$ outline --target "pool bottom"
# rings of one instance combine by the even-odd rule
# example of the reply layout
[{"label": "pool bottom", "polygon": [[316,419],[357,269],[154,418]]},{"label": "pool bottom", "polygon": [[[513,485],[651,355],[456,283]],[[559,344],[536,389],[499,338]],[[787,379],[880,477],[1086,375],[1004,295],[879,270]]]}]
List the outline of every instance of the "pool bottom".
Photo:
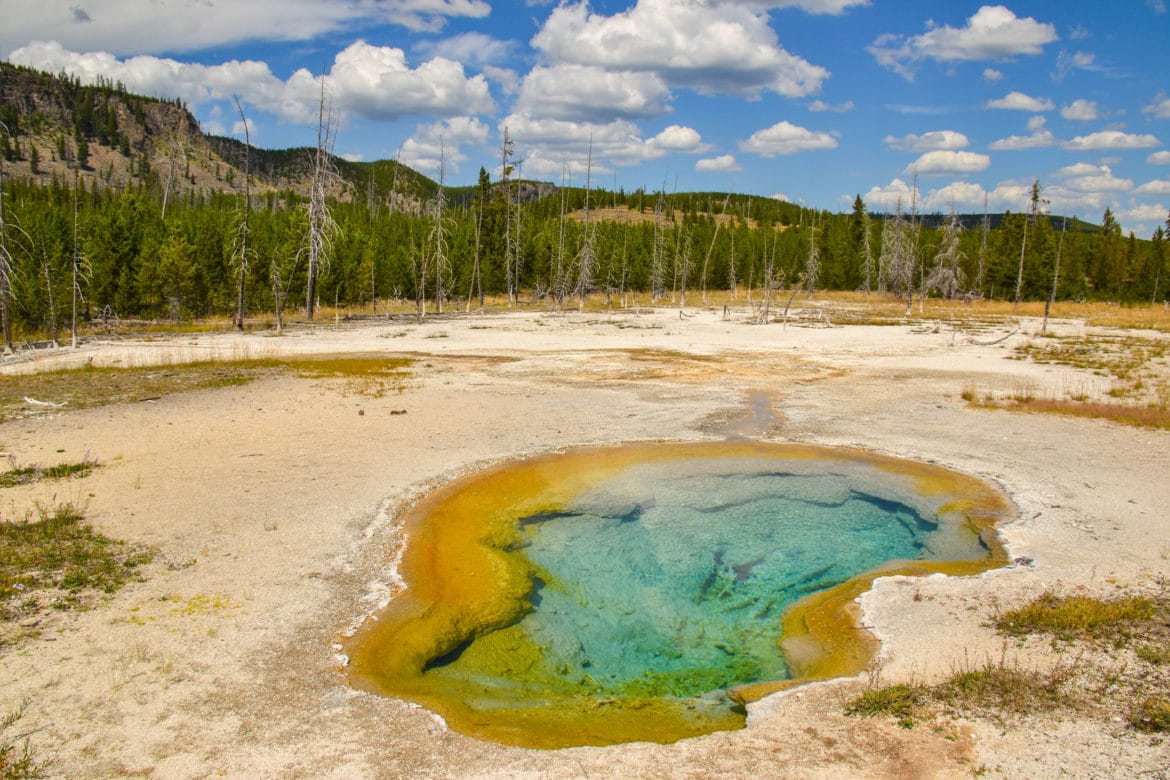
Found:
[{"label": "pool bottom", "polygon": [[[933,466],[855,451],[798,445],[723,443],[715,444],[653,444],[578,451],[507,464],[464,478],[432,494],[404,518],[408,542],[400,571],[408,587],[346,644],[355,686],[415,701],[442,715],[457,731],[508,744],[545,748],[641,741],[667,742],[744,725],[744,704],[782,687],[861,671],[877,646],[871,635],[857,628],[854,600],[880,574],[973,573],[1002,564],[1003,554],[992,533],[994,523],[1010,515],[1012,506],[998,490],[977,479]],[[533,600],[563,583],[529,559],[532,518],[556,517],[596,506],[599,488],[619,486],[616,497],[605,500],[616,507],[637,505],[644,480],[635,475],[647,468],[687,474],[688,468],[706,469],[713,461],[732,471],[742,467],[770,473],[847,476],[860,493],[898,501],[938,524],[923,546],[922,559],[882,561],[785,606],[781,613],[760,621],[775,629],[780,675],[773,666],[757,679],[732,679],[722,688],[651,695],[632,673],[608,685],[559,684],[562,662],[546,664],[548,643],[526,628]],[[566,676],[580,676],[580,668],[564,667]]]}]

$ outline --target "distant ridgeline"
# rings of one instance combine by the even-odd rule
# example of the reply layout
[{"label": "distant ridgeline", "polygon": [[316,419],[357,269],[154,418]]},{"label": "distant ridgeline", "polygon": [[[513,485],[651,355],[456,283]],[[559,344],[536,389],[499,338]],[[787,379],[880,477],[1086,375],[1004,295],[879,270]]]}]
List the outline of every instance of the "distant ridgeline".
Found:
[{"label": "distant ridgeline", "polygon": [[[477,185],[441,189],[438,183],[395,161],[351,162],[307,148],[264,151],[231,138],[204,135],[183,102],[130,94],[120,82],[84,85],[76,78],[0,64],[0,155],[3,159],[4,249],[12,258],[7,309],[15,340],[41,339],[67,320],[75,252],[80,260],[81,318],[186,319],[238,312],[240,268],[245,265],[243,299],[246,314],[271,317],[277,302],[303,306],[312,265],[317,299],[360,307],[389,299],[447,301],[510,293],[515,300],[564,299],[586,292],[615,295],[634,290],[644,303],[683,290],[881,289],[900,294],[1010,298],[1046,299],[1060,254],[1058,299],[1098,299],[1145,304],[1165,297],[1167,254],[1161,229],[1150,239],[1124,235],[1108,210],[1100,226],[1040,213],[1021,202],[1019,214],[870,214],[860,197],[846,213],[818,212],[772,198],[739,194],[586,190],[512,178],[501,182],[481,167]],[[329,220],[308,218],[315,172]],[[307,262],[310,226],[320,237],[313,263]]]}]

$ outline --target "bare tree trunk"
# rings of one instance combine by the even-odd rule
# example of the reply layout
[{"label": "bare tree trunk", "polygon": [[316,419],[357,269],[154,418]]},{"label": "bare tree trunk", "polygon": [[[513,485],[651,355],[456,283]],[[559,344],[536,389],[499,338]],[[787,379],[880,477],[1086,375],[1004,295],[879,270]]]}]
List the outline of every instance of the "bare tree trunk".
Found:
[{"label": "bare tree trunk", "polygon": [[504,218],[505,226],[505,276],[509,308],[515,303],[515,291],[512,286],[513,272],[513,244],[511,214],[512,193],[511,176],[512,170],[511,159],[514,153],[514,140],[510,137],[507,126],[504,130],[504,137],[501,148],[501,183],[504,196],[505,210]]},{"label": "bare tree trunk", "polygon": [[47,302],[49,310],[50,320],[50,333],[51,341],[54,347],[58,347],[58,322],[53,293],[49,255],[46,243],[42,234],[41,242],[42,266],[46,284]]},{"label": "bare tree trunk", "polygon": [[1035,223],[1040,209],[1040,183],[1037,178],[1032,186],[1032,192],[1030,202],[1029,216],[1025,222],[1023,237],[1021,248],[1019,266],[1014,305],[1018,307],[1021,301],[1024,271],[1025,255],[1029,227]]},{"label": "bare tree trunk", "polygon": [[168,173],[164,188],[161,210],[161,218],[164,222],[169,200],[169,196],[176,174],[177,157],[182,156],[185,160],[187,152],[186,143],[176,135],[172,135],[168,141],[167,157],[168,161]]},{"label": "bare tree trunk", "polygon": [[472,274],[469,284],[466,312],[471,312],[471,302],[478,286],[480,310],[482,312],[484,307],[480,263],[482,216],[483,205],[481,201],[476,210],[475,243]]},{"label": "bare tree trunk", "polygon": [[651,294],[652,302],[656,302],[664,296],[665,249],[664,221],[666,214],[665,191],[665,180],[662,189],[656,201],[654,219],[654,232],[653,255],[651,263]]},{"label": "bare tree trunk", "polygon": [[1021,245],[1017,282],[1015,291],[1014,306],[1018,308],[1021,301],[1024,269],[1025,253],[1027,242],[1029,223],[1026,219],[1024,227],[1023,238]]},{"label": "bare tree trunk", "polygon": [[557,310],[561,312],[567,289],[564,265],[565,225],[565,212],[566,208],[565,193],[567,174],[567,164],[563,163],[560,206],[558,244],[553,292]]},{"label": "bare tree trunk", "polygon": [[436,288],[435,293],[436,313],[442,313],[444,292],[443,283],[443,269],[447,259],[446,252],[446,237],[444,219],[445,197],[445,147],[441,138],[441,148],[439,184],[434,203],[435,219],[432,236],[434,247]]},{"label": "bare tree trunk", "polygon": [[701,284],[702,289],[701,292],[704,305],[708,303],[707,294],[707,279],[709,263],[714,249],[721,225],[723,216],[725,216],[730,197],[730,193],[728,193],[724,200],[720,216],[716,219],[716,223],[711,242],[705,257],[702,273]]},{"label": "bare tree trunk", "polygon": [[976,288],[982,295],[986,272],[987,249],[990,226],[990,219],[988,211],[988,195],[985,194],[985,205],[982,226],[982,234]]},{"label": "bare tree trunk", "polygon": [[242,222],[237,235],[239,246],[238,264],[239,268],[239,281],[237,301],[236,326],[238,330],[243,331],[245,322],[245,299],[246,283],[249,261],[250,204],[250,132],[247,121],[238,96],[233,96],[239,113],[245,134],[244,200]]},{"label": "bare tree trunk", "polygon": [[78,308],[80,293],[80,265],[78,231],[78,199],[77,194],[79,175],[75,173],[75,185],[73,195],[73,241],[71,265],[72,298],[71,317],[71,347],[75,350],[78,346]]},{"label": "bare tree trunk", "polygon": [[819,251],[816,244],[817,218],[814,216],[811,223],[809,250],[806,262],[806,267],[804,283],[805,288],[811,295],[814,291],[819,272]]},{"label": "bare tree trunk", "polygon": [[327,201],[328,188],[334,176],[330,158],[333,144],[333,120],[331,109],[327,108],[325,77],[321,76],[318,127],[310,194],[307,256],[308,266],[306,285],[306,318],[312,322],[316,301],[316,285],[337,227],[330,213]]},{"label": "bare tree trunk", "polygon": [[1046,333],[1047,325],[1051,308],[1054,303],[1057,293],[1063,244],[1064,239],[1067,227],[1067,217],[1065,217],[1062,224],[1062,228],[1060,238],[1058,242],[1058,251],[1055,260],[1052,287],[1047,301],[1046,301],[1043,321],[1042,325],[1041,334]]},{"label": "bare tree trunk", "polygon": [[[13,350],[12,328],[11,324],[12,270],[12,257],[8,248],[7,225],[5,219],[3,195],[4,183],[3,168],[4,158],[0,153],[0,328],[3,338],[3,350],[5,354],[11,354]],[[6,124],[0,121],[0,128],[4,131],[6,139],[10,141],[10,132]]]},{"label": "bare tree trunk", "polygon": [[585,194],[584,241],[580,258],[578,281],[579,303],[579,311],[583,313],[591,282],[592,264],[592,235],[590,231],[590,203],[592,156],[592,134],[591,134],[588,154],[586,188]]},{"label": "bare tree trunk", "polygon": [[865,211],[863,219],[863,228],[864,232],[863,241],[863,245],[865,276],[864,289],[867,299],[871,291],[871,277],[873,269],[873,259],[871,239],[870,219],[868,211]]},{"label": "bare tree trunk", "polygon": [[689,270],[690,256],[692,248],[692,233],[684,229],[683,243],[679,259],[679,264],[681,268],[680,275],[680,292],[679,303],[680,311],[685,308],[686,301],[687,278],[689,275]]},{"label": "bare tree trunk", "polygon": [[729,237],[730,241],[729,248],[729,270],[728,274],[729,290],[729,301],[735,301],[737,298],[737,283],[735,261],[735,245],[734,238],[735,234],[734,225],[729,231]]}]

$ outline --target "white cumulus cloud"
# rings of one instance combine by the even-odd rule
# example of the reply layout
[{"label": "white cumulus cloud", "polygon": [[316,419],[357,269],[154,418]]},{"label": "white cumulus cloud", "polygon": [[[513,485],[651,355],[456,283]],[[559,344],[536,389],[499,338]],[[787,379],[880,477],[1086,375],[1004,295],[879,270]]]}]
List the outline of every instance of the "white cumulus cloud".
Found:
[{"label": "white cumulus cloud", "polygon": [[675,124],[669,126],[649,140],[649,143],[659,149],[671,152],[694,153],[701,153],[708,150],[709,146],[703,142],[700,134],[692,128]]},{"label": "white cumulus cloud", "polygon": [[894,150],[915,152],[919,153],[937,150],[955,150],[962,149],[968,146],[970,142],[967,136],[961,132],[949,130],[927,132],[920,135],[910,134],[902,137],[888,136],[883,140],[886,146]]},{"label": "white cumulus cloud", "polygon": [[514,110],[528,114],[562,119],[603,121],[616,118],[644,118],[662,115],[670,111],[670,91],[664,82],[653,73],[630,71],[610,71],[599,67],[570,64],[561,64],[548,67],[538,65],[524,78]]},{"label": "white cumulus cloud", "polygon": [[1092,121],[1098,119],[1098,106],[1096,102],[1083,99],[1077,99],[1070,104],[1061,108],[1061,115],[1064,119],[1072,121]]},{"label": "white cumulus cloud", "polygon": [[1150,114],[1159,119],[1170,119],[1170,98],[1163,94],[1159,94],[1150,105],[1143,108],[1143,112]]},{"label": "white cumulus cloud", "polygon": [[1170,195],[1170,180],[1159,179],[1147,182],[1141,185],[1134,190],[1134,195]]},{"label": "white cumulus cloud", "polygon": [[673,125],[650,139],[644,138],[642,131],[632,122],[620,119],[605,123],[582,122],[535,116],[518,112],[509,115],[499,123],[501,129],[507,127],[516,144],[518,156],[525,158],[525,171],[557,178],[566,163],[572,171],[583,172],[589,163],[590,148],[594,175],[611,170],[610,166],[629,166],[677,152],[699,153],[707,149],[694,129]]},{"label": "white cumulus cloud", "polygon": [[818,92],[829,72],[780,47],[765,10],[745,3],[702,3],[689,0],[639,0],[633,7],[610,16],[592,13],[584,2],[562,5],[555,9],[530,43],[553,63],[585,65],[614,70],[653,72],[670,86],[690,88],[702,94],[733,94],[757,99],[765,90],[789,97],[803,97]]},{"label": "white cumulus cloud", "polygon": [[944,62],[1010,59],[1022,55],[1034,55],[1042,53],[1044,46],[1058,39],[1054,24],[1039,22],[1030,17],[1021,18],[1003,5],[985,5],[969,18],[963,28],[929,25],[927,32],[916,36],[886,34],[877,38],[868,50],[880,64],[910,79],[914,78],[914,65],[925,60]]},{"label": "white cumulus cloud", "polygon": [[[849,8],[857,6],[867,6],[871,5],[871,0],[747,0],[761,7],[782,8],[797,8],[811,14],[820,15],[840,15],[846,12]],[[743,0],[722,0],[722,2],[738,2]]]},{"label": "white cumulus cloud", "polygon": [[903,171],[904,175],[911,175],[918,174],[926,176],[948,175],[978,173],[990,167],[990,156],[973,152],[946,150],[936,150],[925,153]]},{"label": "white cumulus cloud", "polygon": [[809,111],[816,113],[830,112],[831,113],[847,113],[853,110],[855,106],[853,101],[849,100],[839,104],[830,104],[818,99],[812,102],[809,106]]},{"label": "white cumulus cloud", "polygon": [[1063,148],[1070,151],[1092,151],[1137,149],[1148,148],[1160,145],[1160,141],[1155,136],[1147,134],[1131,134],[1121,131],[1113,130],[1099,132],[1083,136],[1078,136],[1062,144]]},{"label": "white cumulus cloud", "polygon": [[1054,105],[1050,99],[1033,97],[1018,91],[1014,91],[1002,98],[989,101],[985,106],[990,109],[1028,111],[1033,113],[1053,110]]},{"label": "white cumulus cloud", "polygon": [[1050,147],[1056,144],[1055,136],[1045,128],[1046,120],[1043,116],[1037,115],[1030,118],[1027,125],[1032,134],[1026,136],[1014,135],[992,142],[988,148],[993,151],[1017,151]]},{"label": "white cumulus cloud", "polygon": [[467,155],[463,153],[462,146],[469,144],[479,145],[487,142],[490,130],[488,126],[475,117],[455,117],[436,123],[417,126],[414,133],[401,145],[401,163],[437,177],[441,172],[447,175],[459,172],[459,164],[467,160]]},{"label": "white cumulus cloud", "polygon": [[742,170],[741,166],[737,162],[733,155],[728,154],[719,156],[715,158],[698,160],[694,166],[695,172],[732,172]]},{"label": "white cumulus cloud", "polygon": [[740,142],[739,146],[742,151],[770,158],[779,155],[785,155],[808,151],[835,149],[838,145],[837,140],[829,133],[821,131],[812,131],[785,121],[781,121],[773,126],[753,133],[748,140]]},{"label": "white cumulus cloud", "polygon": [[258,40],[280,42],[303,41],[327,34],[356,29],[371,23],[393,22],[415,30],[438,31],[449,18],[483,18],[491,12],[486,0],[246,0],[230,0],[171,2],[132,0],[89,0],[75,4],[37,0],[4,0],[4,24],[0,25],[0,50],[7,52],[33,41],[57,41],[70,50],[107,51],[117,55],[195,51]]},{"label": "white cumulus cloud", "polygon": [[1078,163],[1061,169],[1056,173],[1056,177],[1061,180],[1061,186],[1074,192],[1095,193],[1123,192],[1133,190],[1133,180],[1117,178],[1108,165],[1094,165],[1087,163]]}]

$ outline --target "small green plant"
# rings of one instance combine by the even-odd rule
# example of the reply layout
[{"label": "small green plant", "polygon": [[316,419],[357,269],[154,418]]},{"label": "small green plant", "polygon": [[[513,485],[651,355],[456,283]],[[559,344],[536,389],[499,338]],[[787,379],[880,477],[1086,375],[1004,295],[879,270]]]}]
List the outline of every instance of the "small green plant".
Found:
[{"label": "small green plant", "polygon": [[1157,666],[1164,666],[1170,664],[1170,646],[1162,644],[1143,644],[1135,647],[1135,652],[1138,657],[1147,663]]},{"label": "small green plant", "polygon": [[1145,732],[1163,733],[1170,732],[1170,698],[1158,696],[1152,696],[1143,700],[1135,709],[1130,718],[1130,723],[1135,729]]},{"label": "small green plant", "polygon": [[130,580],[139,577],[139,569],[153,558],[153,550],[111,539],[95,531],[84,519],[82,512],[70,503],[50,508],[38,507],[36,519],[28,518],[20,522],[0,522],[0,620],[6,621],[47,608],[70,609],[83,606],[85,594],[115,592]]},{"label": "small green plant", "polygon": [[848,703],[844,710],[845,714],[854,717],[873,717],[882,716],[893,717],[902,728],[911,728],[914,724],[914,718],[919,716],[928,697],[928,690],[921,686],[904,684],[897,684],[889,686],[872,687]]},{"label": "small green plant", "polygon": [[0,488],[9,488],[45,480],[58,480],[72,478],[81,478],[89,475],[99,464],[95,461],[87,458],[77,463],[65,463],[47,467],[43,467],[36,464],[20,467],[15,466],[7,471],[0,473]]},{"label": "small green plant", "polygon": [[23,716],[26,704],[22,704],[19,708],[0,718],[0,777],[4,780],[23,780],[27,778],[44,778],[50,762],[38,760],[26,735],[9,736],[8,732]]}]

